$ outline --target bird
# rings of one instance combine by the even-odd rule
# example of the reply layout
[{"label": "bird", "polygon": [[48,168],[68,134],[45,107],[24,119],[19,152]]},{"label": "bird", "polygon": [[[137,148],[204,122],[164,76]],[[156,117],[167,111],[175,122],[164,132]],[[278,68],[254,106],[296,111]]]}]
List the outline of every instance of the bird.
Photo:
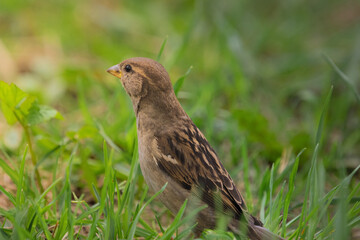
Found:
[{"label": "bird", "polygon": [[207,205],[207,207],[198,213],[194,233],[199,237],[204,229],[215,229],[219,216],[225,216],[229,218],[227,230],[240,235],[244,235],[253,240],[268,239],[284,239],[264,228],[262,222],[248,212],[244,199],[235,185],[231,177],[220,161],[218,156],[203,134],[183,109],[175,94],[168,72],[161,64],[154,60],[142,57],[133,57],[125,60],[109,68],[107,72],[120,79],[122,85],[131,100],[136,118],[139,159],[140,167],[144,178],[151,192],[156,193],[167,183],[165,190],[159,195],[159,199],[173,214],[177,213],[185,201],[189,200],[195,205]]}]

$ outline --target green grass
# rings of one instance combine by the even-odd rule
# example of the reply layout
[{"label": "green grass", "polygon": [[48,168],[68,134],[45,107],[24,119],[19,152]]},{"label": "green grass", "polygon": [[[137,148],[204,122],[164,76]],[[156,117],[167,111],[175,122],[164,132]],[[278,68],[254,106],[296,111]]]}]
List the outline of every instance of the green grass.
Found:
[{"label": "green grass", "polygon": [[[320,0],[315,2],[293,1],[229,1],[225,4],[214,0],[204,1],[94,1],[33,1],[5,0],[0,2],[0,81],[0,102],[1,106],[0,125],[0,239],[130,239],[142,237],[146,239],[190,239],[193,223],[186,225],[200,209],[196,209],[187,214],[187,202],[175,217],[149,192],[138,165],[136,127],[131,102],[117,80],[105,72],[107,68],[129,57],[142,56],[159,60],[168,70],[178,97],[184,108],[213,146],[244,196],[250,211],[261,219],[270,230],[289,239],[351,239],[360,229],[360,136],[359,71],[360,41],[358,27],[360,5],[351,1]],[[203,232],[202,239],[233,239],[235,235],[223,231],[221,221],[218,230]]]}]

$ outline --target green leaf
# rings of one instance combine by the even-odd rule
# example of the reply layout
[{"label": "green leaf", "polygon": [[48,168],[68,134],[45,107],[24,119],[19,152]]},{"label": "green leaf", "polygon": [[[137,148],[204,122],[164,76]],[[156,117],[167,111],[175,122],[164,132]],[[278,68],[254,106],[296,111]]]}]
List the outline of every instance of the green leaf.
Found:
[{"label": "green leaf", "polygon": [[0,105],[1,107],[1,109],[5,117],[7,122],[12,125],[12,124],[16,123],[17,120],[11,109],[12,108],[9,108],[2,100]]},{"label": "green leaf", "polygon": [[9,124],[13,124],[17,122],[17,120],[22,121],[24,117],[28,114],[30,108],[35,100],[35,98],[24,92],[14,84],[12,82],[10,85],[0,80],[0,103],[1,109],[6,119]]},{"label": "green leaf", "polygon": [[42,105],[40,105],[36,102],[34,102],[31,107],[29,111],[29,113],[26,117],[26,120],[29,125],[35,125],[49,120],[53,118],[62,119],[62,115],[56,110],[48,106]]}]

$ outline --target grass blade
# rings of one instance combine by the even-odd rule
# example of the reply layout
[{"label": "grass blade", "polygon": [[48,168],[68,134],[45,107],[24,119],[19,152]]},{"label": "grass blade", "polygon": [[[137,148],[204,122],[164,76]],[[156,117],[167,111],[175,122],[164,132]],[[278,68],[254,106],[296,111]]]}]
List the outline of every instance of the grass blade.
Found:
[{"label": "grass blade", "polygon": [[160,59],[164,50],[166,44],[168,39],[168,36],[166,36],[162,44],[158,54],[156,58],[156,61],[160,62],[159,61]]},{"label": "grass blade", "polygon": [[292,169],[289,179],[289,185],[288,183],[289,189],[285,199],[283,217],[283,221],[282,219],[283,224],[282,229],[282,234],[281,232],[282,237],[285,237],[286,233],[286,226],[289,209],[290,205],[290,201],[292,196],[295,184],[294,185],[294,180],[298,169],[300,157],[301,155],[305,150],[306,149],[302,149],[300,153],[296,156],[295,162]]},{"label": "grass blade", "polygon": [[174,85],[174,91],[176,95],[176,97],[181,87],[182,86],[185,79],[190,73],[193,67],[191,66],[190,66],[185,74],[178,79]]},{"label": "grass blade", "polygon": [[325,102],[323,108],[318,125],[318,127],[316,135],[316,140],[315,142],[316,144],[320,143],[321,138],[323,129],[324,127],[324,123],[327,111],[329,105],[333,90],[333,86],[332,85],[327,96],[325,100]]},{"label": "grass blade", "polygon": [[0,168],[2,168],[5,173],[10,177],[12,181],[16,184],[18,183],[18,176],[17,172],[12,169],[4,160],[0,158]]},{"label": "grass blade", "polygon": [[323,54],[323,55],[325,59],[335,71],[340,77],[350,88],[353,92],[359,104],[360,102],[360,96],[359,92],[358,92],[356,87],[353,83],[347,76],[346,74],[341,71],[330,57],[325,54]]},{"label": "grass blade", "polygon": [[130,240],[134,239],[135,232],[140,216],[144,210],[147,205],[151,202],[160,194],[164,191],[167,185],[167,182],[163,187],[148,200],[141,208],[136,215],[132,223],[131,224],[130,232],[129,233],[127,239]]}]

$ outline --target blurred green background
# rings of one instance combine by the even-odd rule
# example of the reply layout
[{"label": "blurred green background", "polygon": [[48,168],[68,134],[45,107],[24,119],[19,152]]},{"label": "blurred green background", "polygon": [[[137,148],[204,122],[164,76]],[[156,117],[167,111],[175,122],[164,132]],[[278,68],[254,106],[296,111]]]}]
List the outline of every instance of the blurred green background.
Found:
[{"label": "blurred green background", "polygon": [[[304,147],[309,148],[313,146],[315,131],[322,105],[331,85],[335,85],[324,137],[325,150],[331,151],[340,144],[346,161],[351,165],[353,161],[359,162],[360,141],[359,114],[359,105],[351,90],[326,61],[322,54],[329,56],[349,78],[358,90],[360,65],[360,5],[358,1],[232,1],[220,2],[214,1],[7,1],[0,2],[0,75],[2,80],[15,83],[23,89],[37,94],[42,101],[58,109],[65,117],[60,128],[54,129],[60,137],[71,128],[84,124],[90,116],[104,124],[113,140],[121,142],[124,125],[118,118],[132,118],[129,100],[115,79],[104,72],[107,68],[129,57],[141,56],[156,58],[163,40],[168,36],[164,52],[160,61],[169,71],[173,81],[185,73],[189,67],[193,66],[192,72],[186,80],[179,97],[186,110],[224,156],[229,148],[220,150],[222,145],[236,145],[234,141],[245,134],[270,160],[276,159],[284,148],[292,148],[296,154]],[[82,101],[86,102],[89,111],[85,115],[80,114]],[[1,122],[1,138],[5,137],[8,127]]]},{"label": "blurred green background", "polygon": [[[244,144],[247,143],[252,168],[259,174],[272,162],[281,158],[285,166],[291,156],[298,154],[302,148],[306,148],[299,166],[306,169],[315,144],[316,130],[329,88],[334,88],[322,136],[320,158],[326,170],[330,172],[329,185],[337,181],[338,167],[351,171],[360,163],[360,102],[355,93],[359,91],[360,57],[360,2],[348,0],[341,1],[331,0],[306,1],[302,0],[276,1],[243,0],[235,1],[159,1],[133,0],[129,1],[57,0],[44,1],[32,0],[0,0],[0,80],[17,84],[20,88],[37,96],[41,103],[52,106],[63,115],[64,120],[52,120],[33,129],[34,142],[43,170],[55,165],[57,160],[65,161],[72,150],[74,141],[80,143],[78,153],[74,162],[76,187],[83,188],[97,182],[103,172],[102,153],[102,142],[104,137],[117,148],[114,159],[119,178],[126,179],[136,137],[133,114],[130,100],[117,80],[105,72],[107,68],[129,57],[141,56],[156,59],[163,42],[167,41],[160,61],[170,73],[173,83],[192,66],[191,72],[185,80],[178,97],[186,111],[207,137],[234,178],[239,179]],[[25,143],[20,125],[11,126],[0,116],[0,144],[10,156],[22,155]],[[350,80],[350,85],[343,80],[327,60],[325,56],[329,57]],[[60,153],[51,151],[57,146],[65,146]],[[252,184],[261,182],[261,178]]]}]

